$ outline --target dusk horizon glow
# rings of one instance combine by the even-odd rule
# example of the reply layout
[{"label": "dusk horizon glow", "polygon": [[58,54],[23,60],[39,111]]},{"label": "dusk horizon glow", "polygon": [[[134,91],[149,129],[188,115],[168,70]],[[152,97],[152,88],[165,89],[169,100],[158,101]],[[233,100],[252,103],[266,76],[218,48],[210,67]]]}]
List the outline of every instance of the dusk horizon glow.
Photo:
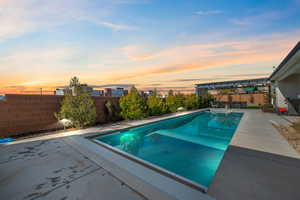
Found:
[{"label": "dusk horizon glow", "polygon": [[256,1],[250,0],[240,1],[236,0],[230,1],[202,1],[193,0],[189,1],[171,0],[162,1],[154,0],[97,0],[93,1],[77,0],[51,0],[42,2],[35,0],[0,0],[0,95],[12,93],[23,94],[39,94],[42,87],[44,93],[53,93],[55,88],[68,85],[70,78],[76,76],[84,83],[98,87],[129,87],[133,85],[140,89],[157,89],[163,91],[171,89],[186,92],[193,92],[195,84],[200,83],[268,77],[300,39],[300,0],[268,0]]}]

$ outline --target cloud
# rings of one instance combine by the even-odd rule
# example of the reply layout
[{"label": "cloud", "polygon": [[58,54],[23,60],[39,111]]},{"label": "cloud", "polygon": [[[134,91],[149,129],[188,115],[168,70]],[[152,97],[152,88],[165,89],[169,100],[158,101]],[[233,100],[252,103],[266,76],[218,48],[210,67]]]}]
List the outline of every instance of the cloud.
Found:
[{"label": "cloud", "polygon": [[62,67],[66,65],[68,59],[75,57],[76,52],[74,48],[60,47],[54,47],[50,48],[35,48],[17,51],[13,52],[9,52],[5,55],[0,56],[0,63],[2,66],[2,70],[7,69],[14,69],[14,73],[23,71],[24,72],[28,72],[27,66],[31,68],[30,69],[36,73],[40,71],[44,71],[45,68],[52,69],[57,72],[58,69],[63,70],[59,67]]},{"label": "cloud", "polygon": [[243,26],[248,25],[256,25],[267,24],[270,22],[274,21],[283,17],[284,17],[285,13],[281,11],[273,11],[271,12],[267,12],[256,15],[244,17],[245,18],[234,19],[230,19],[229,21],[234,24]]},{"label": "cloud", "polygon": [[[52,86],[68,84],[68,77],[78,75],[82,81],[95,86],[104,87],[122,87],[131,86],[131,84],[122,84],[122,82],[132,83],[141,87],[153,82],[163,84],[167,81],[175,77],[181,78],[187,73],[193,74],[193,80],[178,80],[178,86],[182,85],[189,84],[193,81],[209,81],[214,78],[223,79],[232,79],[253,77],[263,75],[254,67],[261,66],[270,66],[270,71],[272,66],[283,58],[299,39],[300,30],[297,31],[271,35],[257,36],[241,40],[227,40],[205,44],[201,43],[197,43],[189,45],[180,45],[158,51],[146,45],[128,45],[124,48],[118,48],[111,51],[104,51],[110,56],[102,58],[102,54],[96,53],[95,49],[85,52],[84,49],[79,49],[70,47],[57,47],[53,46],[45,48],[35,48],[11,52],[7,51],[0,56],[1,73],[6,75],[1,77],[0,88],[9,85],[23,85],[29,90],[36,90],[31,88],[48,86],[44,88]],[[216,74],[208,73],[202,69],[208,69],[221,68],[220,73],[226,72],[226,67],[239,66],[241,67],[246,65],[253,66],[253,72],[249,69],[249,73],[242,75],[242,71],[237,67],[232,71],[232,75],[216,77]],[[159,87],[164,85],[148,85],[152,87]],[[168,81],[168,85],[177,83],[176,82]],[[140,59],[140,55],[148,58]],[[267,68],[262,71],[269,71]]]},{"label": "cloud", "polygon": [[97,8],[97,13],[90,10],[92,6],[92,2],[83,0],[63,0],[65,1],[58,0],[44,1],[40,3],[35,0],[0,0],[1,15],[0,20],[0,42],[4,40],[20,36],[26,33],[50,29],[57,26],[84,20],[89,19],[88,22],[107,27],[117,31],[126,30],[136,30],[136,28],[130,26],[117,24],[102,20],[105,17],[110,16],[114,13],[119,4],[139,3],[136,0],[129,0],[126,1],[122,0],[100,0],[103,6]]},{"label": "cloud", "polygon": [[19,90],[24,90],[27,88],[24,86],[20,85],[17,85],[13,86],[8,86],[4,87],[4,89],[8,89]]},{"label": "cloud", "polygon": [[219,79],[223,79],[221,78],[189,78],[185,79],[178,79],[170,80],[170,82],[188,82],[203,81],[209,81]]},{"label": "cloud", "polygon": [[246,74],[236,74],[222,75],[225,77],[254,77],[263,76],[267,77],[271,74],[269,73],[248,73]]},{"label": "cloud", "polygon": [[246,78],[244,77],[251,79],[249,78],[258,77],[267,77],[271,74],[269,73],[245,73],[241,74],[229,74],[225,75],[225,74],[213,76],[206,78],[192,78],[180,79],[168,80],[171,82],[187,82],[204,81],[213,81],[218,80],[231,79],[242,78]]},{"label": "cloud", "polygon": [[[87,84],[91,87],[96,88],[105,88],[116,87],[129,88],[135,85],[133,84],[105,84],[99,85]],[[70,86],[68,86],[56,86],[59,88],[66,88]]]},{"label": "cloud", "polygon": [[152,47],[144,45],[131,44],[124,47],[120,48],[121,53],[125,56],[131,60],[137,61],[141,60],[145,60],[153,58],[157,56],[158,55],[154,55],[150,52],[152,51]]},{"label": "cloud", "polygon": [[[190,86],[175,86],[173,87],[158,87],[156,88],[158,92],[165,92],[163,93],[170,91],[168,90],[173,90],[175,92],[186,92],[190,93],[195,91],[195,88]],[[146,90],[152,90],[155,88],[151,87],[144,87],[141,89]]]},{"label": "cloud", "polygon": [[129,88],[135,85],[133,84],[105,84],[101,85],[90,85],[91,87],[98,88],[112,87],[116,87]]},{"label": "cloud", "polygon": [[124,71],[123,75],[113,77],[112,80],[116,81],[119,80],[140,79],[146,76],[153,76],[163,74],[168,74],[186,72],[205,68],[244,65],[248,65],[253,64],[254,66],[260,63],[271,63],[275,61],[279,62],[282,57],[288,53],[288,52],[298,40],[300,30],[297,31],[271,35],[259,36],[242,40],[237,40],[218,42],[207,44],[198,44],[182,46],[178,46],[149,54],[136,56],[136,51],[127,51],[129,59],[135,58],[134,62],[143,61],[143,62],[148,61],[148,64],[143,63],[144,67],[139,67],[130,72]]},{"label": "cloud", "polygon": [[110,23],[108,22],[96,22],[96,24],[111,28],[112,29],[116,31],[127,30],[137,30],[137,28],[136,27],[123,25]]},{"label": "cloud", "polygon": [[208,10],[206,11],[199,11],[195,12],[195,14],[200,15],[213,15],[225,13],[223,11],[219,10]]}]

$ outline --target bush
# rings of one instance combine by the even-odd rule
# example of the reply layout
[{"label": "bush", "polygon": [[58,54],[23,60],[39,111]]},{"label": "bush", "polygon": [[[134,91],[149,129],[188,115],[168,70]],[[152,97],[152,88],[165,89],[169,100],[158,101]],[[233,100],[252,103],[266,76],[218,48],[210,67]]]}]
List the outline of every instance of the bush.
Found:
[{"label": "bush", "polygon": [[271,104],[265,104],[261,106],[261,110],[264,112],[275,112],[275,109],[273,105]]},{"label": "bush", "polygon": [[151,115],[159,115],[164,114],[168,112],[168,109],[166,104],[163,99],[157,97],[157,94],[156,89],[153,94],[150,95],[147,99],[147,104],[150,116]]},{"label": "bush", "polygon": [[202,100],[195,95],[196,94],[190,94],[192,95],[187,95],[185,98],[184,104],[186,109],[188,110],[192,110],[197,109],[200,107],[200,102],[201,104],[200,100]]},{"label": "bush", "polygon": [[119,104],[115,104],[110,101],[107,101],[105,104],[105,105],[107,112],[108,119],[106,120],[110,121],[114,121],[113,122],[120,120],[121,120],[120,111],[120,109]]},{"label": "bush", "polygon": [[245,107],[248,109],[260,109],[262,107],[255,105],[250,105]]},{"label": "bush", "polygon": [[140,119],[144,118],[148,116],[147,107],[145,99],[141,97],[136,88],[133,86],[130,91],[129,94],[120,98],[121,115],[124,119],[131,120],[136,119]]},{"label": "bush", "polygon": [[61,104],[60,112],[57,115],[55,112],[55,116],[60,120],[63,119],[67,119],[71,121],[71,125],[77,128],[81,128],[89,125],[93,125],[96,121],[97,114],[96,113],[96,108],[93,100],[89,95],[88,93],[83,91],[79,93],[75,96],[68,94],[65,96]]},{"label": "bush", "polygon": [[210,107],[210,104],[213,100],[214,102],[214,96],[210,94],[207,95],[203,97],[198,97],[199,107],[198,105],[199,110],[201,108],[206,108]]},{"label": "bush", "polygon": [[170,112],[176,112],[179,107],[185,107],[184,103],[185,99],[184,95],[179,93],[180,94],[170,95],[166,98],[166,104]]}]

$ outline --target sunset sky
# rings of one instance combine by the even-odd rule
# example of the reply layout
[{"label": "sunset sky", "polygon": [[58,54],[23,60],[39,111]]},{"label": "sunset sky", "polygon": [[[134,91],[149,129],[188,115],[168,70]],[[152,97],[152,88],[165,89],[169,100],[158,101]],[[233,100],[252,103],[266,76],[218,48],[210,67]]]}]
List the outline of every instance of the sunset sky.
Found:
[{"label": "sunset sky", "polygon": [[193,90],[194,84],[206,82],[263,77],[269,76],[272,71],[300,39],[300,0],[200,0],[20,0],[0,0],[0,94],[9,93],[33,93],[41,88],[45,91],[52,91],[55,87],[67,85],[72,76],[78,76],[82,82],[100,87],[105,86],[125,86],[133,84],[142,89],[148,89],[157,88],[163,90],[174,88],[184,91]]}]

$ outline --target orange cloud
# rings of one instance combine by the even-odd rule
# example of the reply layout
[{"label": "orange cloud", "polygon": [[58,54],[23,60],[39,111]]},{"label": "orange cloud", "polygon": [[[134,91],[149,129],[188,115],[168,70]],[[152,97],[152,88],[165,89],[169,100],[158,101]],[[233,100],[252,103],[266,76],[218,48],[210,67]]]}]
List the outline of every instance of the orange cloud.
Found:
[{"label": "orange cloud", "polygon": [[262,63],[273,63],[276,61],[279,65],[279,62],[295,44],[298,38],[296,35],[300,32],[298,31],[291,37],[287,37],[287,35],[278,35],[270,36],[268,39],[264,38],[257,38],[257,40],[234,42],[226,42],[204,45],[194,45],[177,47],[153,54],[141,56],[135,56],[135,59],[145,60],[146,59],[157,61],[158,65],[154,64],[150,64],[142,68],[135,69],[133,72],[125,72],[118,76],[114,76],[111,80],[114,81],[123,80],[127,80],[163,74],[167,74],[183,72],[197,70],[212,67],[221,67],[239,65],[244,65]]},{"label": "orange cloud", "polygon": [[[114,52],[109,59],[114,61],[107,66],[102,63],[100,59],[92,59],[93,63],[85,63],[88,65],[98,65],[91,70],[81,71],[75,70],[71,72],[58,70],[57,69],[63,68],[65,57],[69,59],[76,57],[74,53],[68,49],[56,50],[48,53],[44,52],[40,58],[32,59],[37,57],[35,53],[19,54],[15,54],[19,56],[7,57],[13,67],[13,65],[20,66],[18,71],[13,73],[7,68],[8,74],[0,77],[0,93],[16,91],[16,89],[6,87],[10,85],[19,85],[27,87],[23,90],[19,90],[19,92],[28,91],[38,91],[41,85],[45,85],[53,90],[55,85],[64,85],[68,83],[70,77],[74,75],[79,76],[82,81],[91,84],[100,84],[119,83],[126,80],[126,83],[140,83],[140,86],[149,84],[154,82],[159,83],[168,78],[174,80],[179,78],[183,78],[182,74],[196,71],[193,78],[202,77],[207,73],[202,69],[222,67],[219,72],[228,74],[231,72],[226,72],[226,67],[235,66],[253,65],[254,68],[256,65],[265,66],[270,70],[272,65],[278,64],[288,52],[295,44],[299,38],[300,30],[290,33],[278,34],[256,37],[251,39],[240,41],[231,41],[219,42],[208,44],[199,44],[180,46],[175,47],[156,52],[152,49],[136,45],[132,45],[122,49],[120,53]],[[39,71],[38,75],[29,76],[28,70],[21,66],[31,66],[30,63],[34,67],[29,69],[32,71]],[[58,66],[47,73],[42,66],[46,68],[53,66]],[[255,73],[262,72],[269,72],[262,68],[261,71],[255,71]],[[50,64],[48,61],[49,56],[52,58]],[[11,66],[3,64],[1,66]],[[237,74],[235,70],[232,74]],[[12,75],[18,79],[12,78]],[[170,81],[169,85],[173,84]]]}]

